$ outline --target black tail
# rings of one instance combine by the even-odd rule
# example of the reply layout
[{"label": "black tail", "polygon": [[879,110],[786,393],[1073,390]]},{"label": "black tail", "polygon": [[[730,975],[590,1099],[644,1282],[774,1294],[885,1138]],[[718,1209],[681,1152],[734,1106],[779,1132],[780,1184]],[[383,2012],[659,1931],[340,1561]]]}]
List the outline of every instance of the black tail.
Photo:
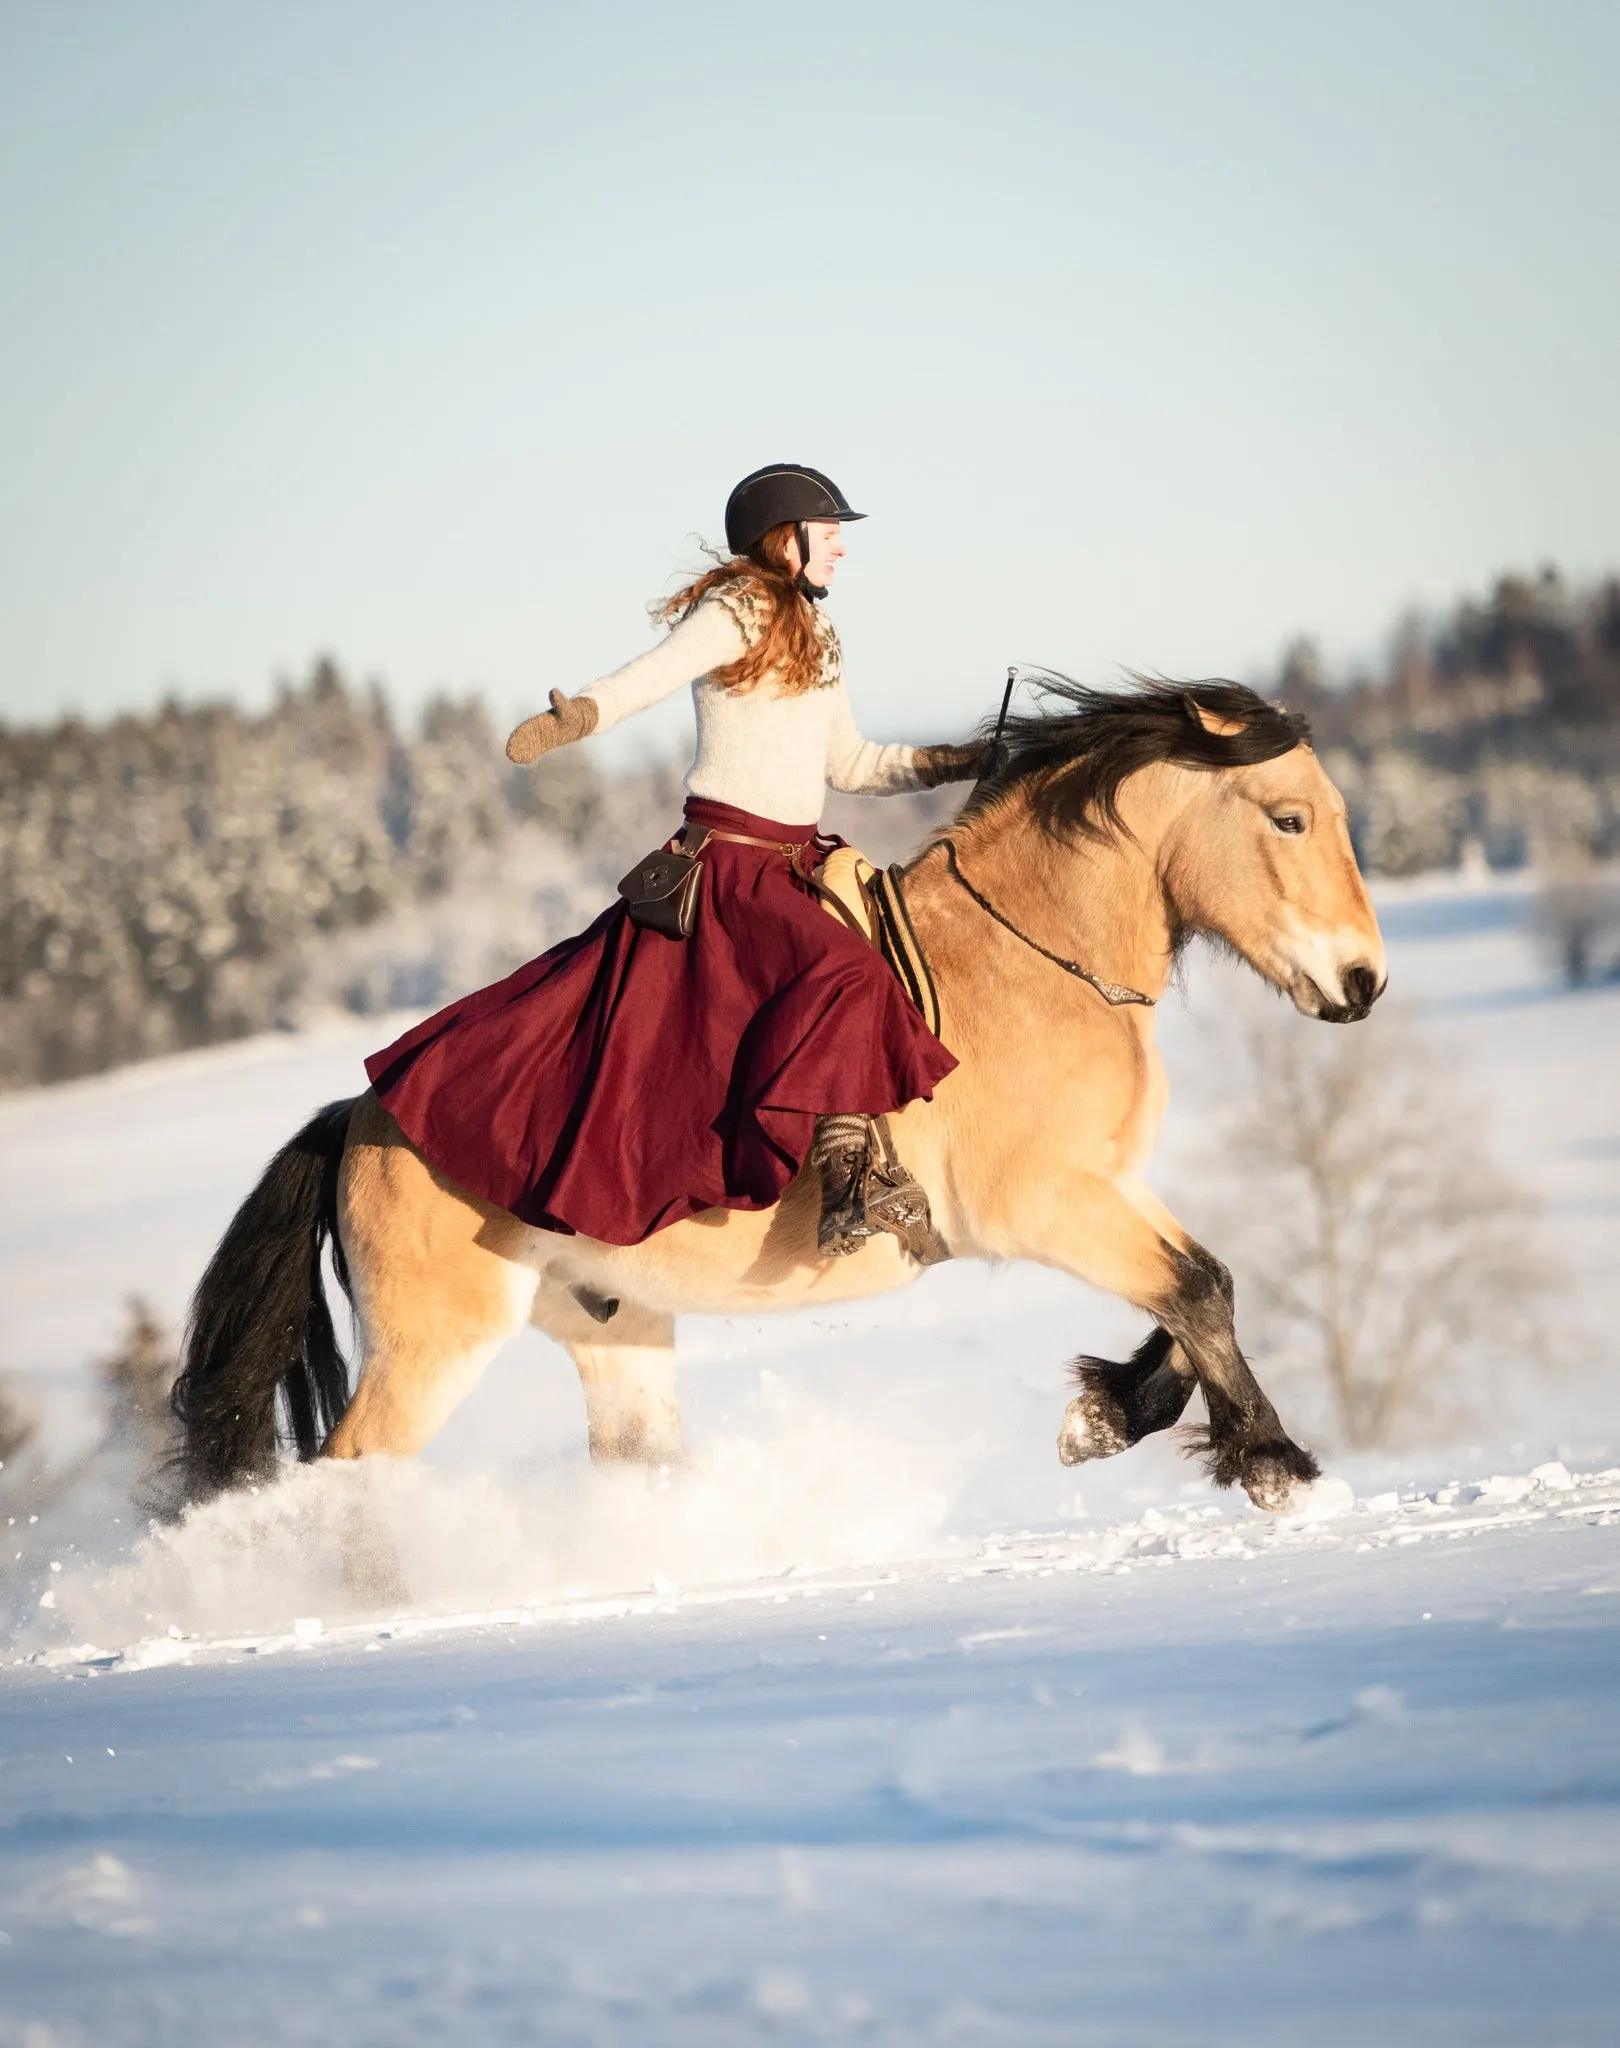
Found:
[{"label": "black tail", "polygon": [[171,1399],[185,1432],[180,1459],[186,1500],[199,1500],[273,1471],[277,1448],[276,1394],[284,1392],[291,1431],[300,1459],[315,1458],[349,1401],[348,1363],[338,1345],[323,1287],[323,1254],[330,1241],[337,1278],[347,1295],[350,1281],[337,1231],[337,1173],[354,1099],[326,1105],[271,1161],[227,1229],[194,1294],[189,1314],[184,1363]]}]

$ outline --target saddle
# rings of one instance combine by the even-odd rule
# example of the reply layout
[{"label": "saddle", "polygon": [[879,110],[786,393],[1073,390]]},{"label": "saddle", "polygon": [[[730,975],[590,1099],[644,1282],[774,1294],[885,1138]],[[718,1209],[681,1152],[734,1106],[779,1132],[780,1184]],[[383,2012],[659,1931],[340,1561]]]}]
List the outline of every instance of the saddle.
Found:
[{"label": "saddle", "polygon": [[854,847],[836,848],[809,878],[827,914],[839,918],[879,951],[934,1035],[940,1034],[940,1006],[932,973],[909,916],[899,882],[900,868],[881,871]]}]

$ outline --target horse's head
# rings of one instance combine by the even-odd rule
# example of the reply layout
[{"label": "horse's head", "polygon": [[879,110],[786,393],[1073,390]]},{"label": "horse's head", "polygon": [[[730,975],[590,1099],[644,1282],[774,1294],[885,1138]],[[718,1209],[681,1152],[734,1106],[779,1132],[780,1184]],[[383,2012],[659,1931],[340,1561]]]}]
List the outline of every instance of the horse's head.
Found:
[{"label": "horse's head", "polygon": [[1140,681],[1134,690],[1104,694],[1051,676],[1043,687],[1061,709],[1010,721],[1004,755],[995,781],[969,802],[969,812],[1014,781],[1026,791],[1032,816],[1055,838],[1071,843],[1119,840],[1148,857],[1164,893],[1173,936],[1206,933],[1228,944],[1308,1016],[1343,1023],[1365,1018],[1387,981],[1384,943],[1350,843],[1344,802],[1311,748],[1306,721],[1234,683]]},{"label": "horse's head", "polygon": [[[1165,869],[1179,915],[1189,928],[1207,931],[1229,944],[1309,1017],[1340,1023],[1362,1020],[1385,987],[1387,971],[1383,941],[1350,841],[1344,800],[1305,737],[1276,757],[1190,778],[1187,799],[1171,835],[1175,850]],[[1231,736],[1228,720],[1213,729]]]}]

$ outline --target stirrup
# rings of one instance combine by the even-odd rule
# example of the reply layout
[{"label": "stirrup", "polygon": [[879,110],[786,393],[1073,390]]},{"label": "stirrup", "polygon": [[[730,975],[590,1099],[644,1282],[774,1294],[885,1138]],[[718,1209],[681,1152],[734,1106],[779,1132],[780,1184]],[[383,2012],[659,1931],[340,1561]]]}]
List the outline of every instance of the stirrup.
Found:
[{"label": "stirrup", "polygon": [[852,1255],[862,1249],[865,1243],[878,1232],[877,1226],[865,1219],[855,1201],[829,1209],[824,1208],[818,1227],[817,1242],[818,1251],[824,1256],[838,1258]]},{"label": "stirrup", "polygon": [[872,1123],[876,1157],[869,1153],[863,1193],[863,1210],[866,1223],[897,1237],[906,1253],[920,1265],[927,1266],[949,1260],[951,1250],[933,1223],[927,1192],[898,1158],[885,1116],[878,1117]]}]

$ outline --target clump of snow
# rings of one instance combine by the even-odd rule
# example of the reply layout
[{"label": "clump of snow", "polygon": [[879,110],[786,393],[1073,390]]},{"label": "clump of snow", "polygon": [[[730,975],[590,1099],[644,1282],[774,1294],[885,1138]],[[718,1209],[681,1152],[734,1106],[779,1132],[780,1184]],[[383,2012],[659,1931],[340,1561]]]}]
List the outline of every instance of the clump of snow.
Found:
[{"label": "clump of snow", "polygon": [[1321,1522],[1335,1519],[1354,1510],[1356,1497],[1349,1483],[1339,1476],[1324,1474],[1310,1485],[1299,1489],[1290,1504],[1289,1516],[1309,1522]]}]

